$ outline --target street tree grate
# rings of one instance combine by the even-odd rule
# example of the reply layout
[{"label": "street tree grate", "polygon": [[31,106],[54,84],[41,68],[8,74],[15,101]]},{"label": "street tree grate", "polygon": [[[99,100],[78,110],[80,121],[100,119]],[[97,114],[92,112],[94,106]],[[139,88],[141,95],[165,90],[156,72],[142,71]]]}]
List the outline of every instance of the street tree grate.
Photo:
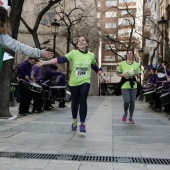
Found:
[{"label": "street tree grate", "polygon": [[77,155],[59,154],[54,154],[36,153],[17,152],[0,152],[0,157],[14,158],[23,159],[38,159],[57,160],[62,160],[75,161],[79,161],[98,162],[106,162],[125,163],[132,163],[149,164],[168,165],[170,165],[170,159],[156,158],[151,158],[133,157],[121,157],[103,156],[95,156],[81,155]]}]

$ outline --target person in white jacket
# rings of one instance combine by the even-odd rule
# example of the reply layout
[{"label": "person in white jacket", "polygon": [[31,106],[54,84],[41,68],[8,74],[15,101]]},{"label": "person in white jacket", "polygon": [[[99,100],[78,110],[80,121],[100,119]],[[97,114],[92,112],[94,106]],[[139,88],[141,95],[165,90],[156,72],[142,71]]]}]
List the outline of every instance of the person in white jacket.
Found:
[{"label": "person in white jacket", "polygon": [[15,52],[23,54],[29,56],[37,58],[41,58],[42,57],[47,58],[51,58],[53,55],[53,53],[49,51],[46,50],[48,49],[42,49],[42,50],[35,48],[33,48],[18,41],[9,36],[10,32],[10,29],[8,13],[6,9],[4,7],[0,6],[0,55],[0,62],[2,65],[3,59],[4,48],[5,49],[9,49]]}]

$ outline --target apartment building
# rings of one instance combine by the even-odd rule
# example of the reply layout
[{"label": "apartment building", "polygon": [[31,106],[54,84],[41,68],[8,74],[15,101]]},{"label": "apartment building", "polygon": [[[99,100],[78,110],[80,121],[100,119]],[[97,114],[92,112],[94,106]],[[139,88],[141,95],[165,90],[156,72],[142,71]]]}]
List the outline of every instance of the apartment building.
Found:
[{"label": "apartment building", "polygon": [[159,39],[158,35],[159,33],[158,26],[157,24],[160,16],[159,11],[159,0],[143,0],[143,38],[142,47],[144,51],[143,52],[144,66],[152,64],[154,65],[158,63],[159,57],[159,52],[158,48],[159,44],[158,45]]},{"label": "apartment building", "polygon": [[100,49],[101,55],[101,66],[103,70],[105,73],[106,77],[110,78],[110,83],[118,83],[120,79],[120,78],[116,76],[116,72],[119,61],[120,62],[125,59],[126,54],[126,50],[130,48],[136,49],[141,48],[141,36],[140,36],[142,29],[141,30],[142,24],[141,9],[140,9],[142,4],[140,0],[97,0],[97,9],[98,13],[97,14],[99,31],[101,35],[101,51]]},{"label": "apartment building", "polygon": [[159,20],[160,18],[160,22],[162,18],[160,17],[164,17],[163,19],[165,20],[166,24],[165,30],[162,31],[162,48],[161,45],[159,49],[161,54],[163,54],[163,60],[165,60],[169,62],[170,62],[170,45],[169,41],[170,37],[170,29],[169,25],[170,15],[170,0],[160,0],[160,6],[159,10],[160,16]]}]

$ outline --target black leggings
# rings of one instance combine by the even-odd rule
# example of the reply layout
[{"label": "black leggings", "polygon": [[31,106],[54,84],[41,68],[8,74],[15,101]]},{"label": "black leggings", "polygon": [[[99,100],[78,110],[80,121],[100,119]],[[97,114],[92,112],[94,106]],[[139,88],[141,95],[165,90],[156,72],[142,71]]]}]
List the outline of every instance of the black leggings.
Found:
[{"label": "black leggings", "polygon": [[72,99],[71,109],[72,111],[72,115],[73,119],[77,119],[78,111],[79,109],[80,122],[84,123],[86,118],[87,112],[87,98],[90,86],[90,84],[88,83],[84,83],[84,84],[77,86],[70,86],[71,95]]}]

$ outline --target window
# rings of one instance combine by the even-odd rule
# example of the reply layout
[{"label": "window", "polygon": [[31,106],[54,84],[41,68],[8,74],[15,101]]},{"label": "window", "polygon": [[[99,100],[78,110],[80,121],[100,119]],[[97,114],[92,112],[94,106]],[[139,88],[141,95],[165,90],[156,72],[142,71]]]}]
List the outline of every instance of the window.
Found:
[{"label": "window", "polygon": [[110,49],[115,49],[115,44],[110,44],[112,45],[105,45],[105,49],[109,50]]},{"label": "window", "polygon": [[116,23],[105,23],[105,28],[109,28],[107,29],[111,28],[115,28],[116,27]]},{"label": "window", "polygon": [[146,19],[146,25],[150,25],[151,23],[150,16],[147,16]]},{"label": "window", "polygon": [[130,36],[130,34],[131,30],[129,29],[119,29],[118,32],[118,36],[121,37],[126,37]]},{"label": "window", "polygon": [[119,0],[119,3],[128,3],[133,2],[137,2],[139,0]]},{"label": "window", "polygon": [[117,13],[113,11],[109,12],[107,12],[105,13],[107,18],[110,17],[116,17],[116,15]]},{"label": "window", "polygon": [[157,9],[157,3],[155,1],[155,12]]},{"label": "window", "polygon": [[117,66],[108,66],[108,69],[106,70],[111,71],[116,71],[117,70]]},{"label": "window", "polygon": [[97,2],[97,7],[101,7],[101,2]]},{"label": "window", "polygon": [[109,34],[109,37],[112,38],[116,38],[116,34]]},{"label": "window", "polygon": [[115,61],[115,56],[105,56],[104,59],[104,61]]},{"label": "window", "polygon": [[123,57],[124,59],[125,57],[122,56],[121,58],[120,56],[118,56],[118,60],[122,60],[122,58]]},{"label": "window", "polygon": [[125,15],[129,14],[127,13],[134,14],[134,11],[132,10],[122,10],[121,13],[122,16]]},{"label": "window", "polygon": [[97,18],[101,18],[101,13],[99,12],[97,12]]},{"label": "window", "polygon": [[106,6],[108,7],[113,6],[117,6],[117,0],[106,0]]},{"label": "window", "polygon": [[[118,54],[118,60],[121,60],[123,58],[126,58],[126,51],[119,51]],[[122,58],[120,57],[121,55],[122,57]],[[120,56],[119,57],[119,55],[120,55]]]},{"label": "window", "polygon": [[132,25],[134,22],[133,18],[119,18],[118,23],[120,26],[125,26]]}]

